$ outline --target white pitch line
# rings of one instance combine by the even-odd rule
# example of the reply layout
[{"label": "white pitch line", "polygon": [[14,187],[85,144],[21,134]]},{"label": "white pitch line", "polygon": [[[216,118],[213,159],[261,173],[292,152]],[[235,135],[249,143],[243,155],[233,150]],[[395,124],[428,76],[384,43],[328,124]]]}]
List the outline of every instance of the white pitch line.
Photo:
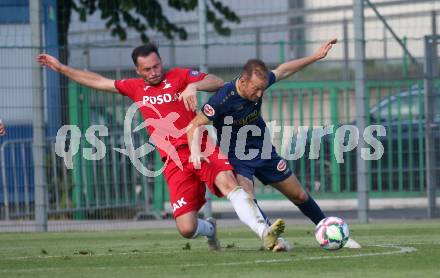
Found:
[{"label": "white pitch line", "polygon": [[[376,253],[370,253],[349,255],[333,256],[320,256],[297,258],[274,259],[268,260],[260,260],[241,262],[221,263],[209,265],[208,263],[203,266],[229,266],[247,264],[247,265],[251,264],[255,264],[268,263],[266,264],[275,263],[282,263],[296,261],[300,261],[328,259],[351,258],[363,257],[372,256],[378,256],[398,254],[409,253],[417,251],[417,249],[413,247],[407,247],[392,245],[371,245],[371,247],[397,248],[399,250]],[[192,266],[190,265],[183,265],[186,266]]]},{"label": "white pitch line", "polygon": [[[167,267],[196,267],[219,266],[231,266],[244,265],[261,264],[284,263],[296,261],[318,260],[325,259],[330,259],[353,258],[375,256],[380,256],[400,254],[415,252],[418,250],[413,247],[409,247],[393,245],[372,245],[369,247],[396,248],[397,250],[392,251],[388,251],[377,253],[369,253],[349,255],[333,256],[318,256],[298,258],[272,259],[266,260],[262,259],[250,261],[234,262],[224,263],[208,264],[204,263],[188,264],[181,264],[167,265]],[[6,270],[0,270],[0,273],[15,273],[24,272],[47,271],[52,271],[56,270],[61,271],[65,271],[65,268],[56,267],[52,268],[38,268],[28,269]],[[121,266],[115,267],[90,267],[93,269],[108,270],[116,268],[121,269],[147,269],[156,268],[161,266],[145,265],[147,266],[125,267]],[[113,254],[98,254],[93,256],[102,256],[106,255],[110,256]],[[121,253],[113,255],[128,254],[137,254],[135,253]]]},{"label": "white pitch line", "polygon": [[[80,255],[81,254],[57,255],[44,255],[28,256],[14,257],[10,257],[0,258],[3,260],[16,260],[39,259],[64,258],[68,257],[71,258],[75,258],[91,256],[116,256],[120,255],[122,256],[140,254],[172,254],[181,253],[181,250],[177,250],[174,248],[170,250],[158,251],[136,251],[122,252],[118,253],[117,251],[113,253],[96,253]],[[440,242],[435,241],[431,242],[411,242],[410,245],[425,245],[429,244],[434,245],[440,245]],[[395,247],[400,246],[397,244],[382,244],[378,245],[368,245],[371,247]],[[255,249],[248,249],[240,248],[235,250],[233,249],[229,251],[258,251]],[[192,251],[203,251],[207,249],[201,247],[199,248],[193,248]],[[313,257],[307,257],[310,259],[302,258],[305,260],[313,260]],[[334,257],[324,257],[323,259],[335,258]],[[323,257],[315,257],[320,259]]]}]

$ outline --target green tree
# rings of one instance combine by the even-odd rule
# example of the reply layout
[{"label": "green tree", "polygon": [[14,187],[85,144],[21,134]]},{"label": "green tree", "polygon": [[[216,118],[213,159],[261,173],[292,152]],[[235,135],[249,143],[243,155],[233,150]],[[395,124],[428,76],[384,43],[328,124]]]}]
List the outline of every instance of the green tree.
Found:
[{"label": "green tree", "polygon": [[[174,24],[163,12],[163,5],[167,5],[174,10],[185,12],[192,11],[197,8],[198,0],[91,0],[60,0],[58,3],[58,16],[59,44],[63,47],[67,46],[68,42],[68,31],[72,14],[72,11],[78,13],[81,21],[86,21],[88,16],[93,14],[100,9],[101,13],[101,18],[106,22],[106,26],[114,37],[118,37],[122,41],[127,38],[127,28],[135,29],[143,42],[148,42],[149,38],[146,33],[148,30],[157,31],[169,39],[173,39],[177,35],[179,39],[186,40],[188,34],[184,27]],[[240,19],[231,9],[221,3],[220,0],[208,0],[206,10],[208,23],[213,25],[215,31],[221,35],[230,35],[231,30],[224,26],[224,21],[239,23]]]},{"label": "green tree", "polygon": [[[147,31],[155,31],[161,33],[170,40],[178,36],[178,38],[185,40],[188,34],[185,28],[173,23],[163,12],[163,6],[167,6],[177,11],[187,12],[193,11],[197,8],[198,0],[58,0],[57,5],[58,31],[59,55],[59,59],[63,64],[68,64],[68,32],[72,15],[77,13],[81,21],[86,21],[88,17],[98,11],[101,11],[101,19],[105,21],[111,35],[118,38],[123,41],[127,38],[127,29],[132,29],[137,31],[143,42],[149,42]],[[207,6],[206,10],[208,23],[212,25],[218,34],[229,36],[231,30],[224,26],[224,22],[239,23],[240,19],[231,9],[222,4],[220,0],[207,0]],[[67,104],[67,93],[68,81],[66,77],[60,76],[61,102]],[[63,112],[62,119],[63,124],[67,122],[67,115]]]}]

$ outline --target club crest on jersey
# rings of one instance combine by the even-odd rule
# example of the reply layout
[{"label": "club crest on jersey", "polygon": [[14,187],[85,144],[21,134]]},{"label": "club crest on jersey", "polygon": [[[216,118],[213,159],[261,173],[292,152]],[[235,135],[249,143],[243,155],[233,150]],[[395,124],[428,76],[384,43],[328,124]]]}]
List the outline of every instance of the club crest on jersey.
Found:
[{"label": "club crest on jersey", "polygon": [[277,165],[277,170],[281,172],[285,171],[287,167],[287,165],[285,161],[284,160],[280,160]]},{"label": "club crest on jersey", "polygon": [[196,77],[200,75],[200,72],[196,70],[193,70],[189,72],[190,75],[194,77]]},{"label": "club crest on jersey", "polygon": [[215,111],[213,107],[211,105],[207,104],[205,104],[203,110],[206,116],[211,117],[215,115]]},{"label": "club crest on jersey", "polygon": [[172,88],[171,87],[171,83],[168,83],[166,79],[164,80],[163,81],[164,85],[165,84],[163,88],[164,89]]}]

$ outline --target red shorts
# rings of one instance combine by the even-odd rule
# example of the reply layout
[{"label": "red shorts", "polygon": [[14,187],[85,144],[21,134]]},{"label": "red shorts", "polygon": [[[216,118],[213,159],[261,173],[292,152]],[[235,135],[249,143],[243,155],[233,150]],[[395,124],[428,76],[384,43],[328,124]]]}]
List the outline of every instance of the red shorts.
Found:
[{"label": "red shorts", "polygon": [[218,174],[222,171],[233,170],[226,156],[222,154],[219,159],[220,149],[216,145],[214,152],[208,158],[210,162],[202,161],[200,169],[195,169],[193,165],[189,160],[190,154],[190,150],[186,144],[178,150],[178,154],[183,167],[182,171],[171,158],[168,163],[164,171],[164,175],[169,188],[170,200],[174,218],[191,211],[199,211],[206,201],[205,199],[206,185],[212,193],[219,197],[223,197],[223,195],[215,185],[215,180]]}]

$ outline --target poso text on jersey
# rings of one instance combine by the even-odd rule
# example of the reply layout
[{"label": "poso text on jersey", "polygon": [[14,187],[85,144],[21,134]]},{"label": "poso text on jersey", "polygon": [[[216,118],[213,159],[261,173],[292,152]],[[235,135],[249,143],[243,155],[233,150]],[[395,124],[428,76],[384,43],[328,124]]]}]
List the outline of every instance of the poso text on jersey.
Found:
[{"label": "poso text on jersey", "polygon": [[178,101],[180,94],[181,93],[176,93],[173,95],[169,93],[166,93],[161,95],[155,96],[143,96],[142,102],[144,106],[147,103],[155,105],[157,104],[159,105],[165,103],[169,103],[174,101]]}]

